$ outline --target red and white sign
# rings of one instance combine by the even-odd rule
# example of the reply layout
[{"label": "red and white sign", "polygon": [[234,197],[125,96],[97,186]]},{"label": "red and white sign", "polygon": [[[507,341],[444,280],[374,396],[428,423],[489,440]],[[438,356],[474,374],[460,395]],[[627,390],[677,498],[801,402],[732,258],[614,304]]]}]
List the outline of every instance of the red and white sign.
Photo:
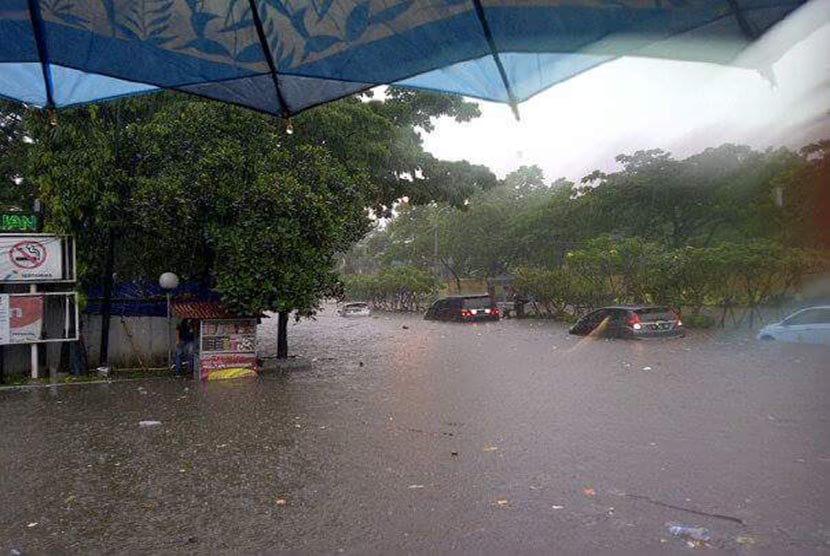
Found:
[{"label": "red and white sign", "polygon": [[210,379],[211,374],[223,371],[229,369],[249,369],[253,371],[258,371],[258,362],[256,354],[252,353],[226,353],[222,354],[217,354],[203,355],[200,359],[201,379]]},{"label": "red and white sign", "polygon": [[0,294],[0,345],[5,345],[10,343],[10,297],[9,295],[4,295]]},{"label": "red and white sign", "polygon": [[63,280],[63,243],[59,237],[53,236],[42,236],[0,235],[0,282],[29,281],[27,282]]},{"label": "red and white sign", "polygon": [[44,300],[42,296],[0,295],[0,344],[23,344],[41,341],[43,326]]}]

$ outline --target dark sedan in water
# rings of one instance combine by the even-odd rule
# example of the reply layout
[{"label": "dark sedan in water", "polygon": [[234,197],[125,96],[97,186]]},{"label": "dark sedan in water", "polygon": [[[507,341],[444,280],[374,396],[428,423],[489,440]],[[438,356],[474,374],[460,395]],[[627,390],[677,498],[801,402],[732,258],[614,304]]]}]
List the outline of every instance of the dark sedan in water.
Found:
[{"label": "dark sedan in water", "polygon": [[580,319],[570,328],[569,333],[577,335],[585,335],[594,334],[605,337],[640,339],[644,338],[675,337],[684,335],[684,329],[680,317],[676,312],[669,308],[657,306],[641,306],[612,306],[598,309],[586,315]]},{"label": "dark sedan in water", "polygon": [[423,317],[427,320],[436,320],[465,322],[488,321],[499,321],[501,312],[488,294],[469,295],[451,296],[439,299],[432,304]]}]

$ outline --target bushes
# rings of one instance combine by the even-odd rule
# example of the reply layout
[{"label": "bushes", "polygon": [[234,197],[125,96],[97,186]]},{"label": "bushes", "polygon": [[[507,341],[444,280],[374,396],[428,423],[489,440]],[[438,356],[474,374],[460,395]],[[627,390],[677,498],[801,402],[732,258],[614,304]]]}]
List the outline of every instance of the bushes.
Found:
[{"label": "bushes", "polygon": [[[701,316],[701,309],[706,306],[718,308],[722,314],[718,320],[721,326],[729,313],[737,324],[746,316],[751,327],[758,316],[758,307],[780,298],[798,286],[803,276],[828,265],[817,252],[799,249],[787,249],[773,242],[756,240],[707,248],[666,249],[658,244],[632,238],[616,241],[609,238],[600,238],[586,242],[584,249],[569,253],[562,268],[552,270],[520,268],[515,271],[515,289],[522,296],[533,300],[538,310],[550,316],[580,315],[593,308],[614,303],[654,303],[684,310],[684,320],[691,326],[708,327],[717,322],[711,317]],[[739,320],[733,315],[736,307],[744,308],[744,314]]]},{"label": "bushes", "polygon": [[385,269],[379,275],[348,275],[343,277],[347,300],[354,300],[367,301],[376,309],[399,311],[423,311],[434,298],[438,291],[439,284],[437,280],[432,274],[413,267],[404,266]]},{"label": "bushes", "polygon": [[[782,298],[798,287],[803,276],[827,266],[827,258],[814,251],[785,248],[773,242],[757,240],[706,248],[690,247],[671,249],[637,238],[617,240],[604,237],[587,241],[582,249],[567,254],[563,267],[551,269],[531,267],[519,267],[513,271],[513,289],[519,298],[528,298],[537,314],[568,320],[605,305],[646,303],[664,305],[683,311],[684,321],[691,327],[709,327],[715,324],[723,325],[729,316],[737,324],[746,319],[751,327],[759,316],[758,307]],[[433,300],[440,285],[431,273],[407,266],[386,268],[376,276],[350,275],[343,278],[348,299],[367,301],[380,310],[421,311]],[[720,312],[717,317],[701,314],[705,306]],[[735,308],[743,308],[739,319],[735,312]]]},{"label": "bushes", "polygon": [[704,314],[693,314],[689,315],[684,315],[682,318],[683,323],[686,328],[692,328],[705,329],[714,327],[716,323],[715,319],[712,316]]}]

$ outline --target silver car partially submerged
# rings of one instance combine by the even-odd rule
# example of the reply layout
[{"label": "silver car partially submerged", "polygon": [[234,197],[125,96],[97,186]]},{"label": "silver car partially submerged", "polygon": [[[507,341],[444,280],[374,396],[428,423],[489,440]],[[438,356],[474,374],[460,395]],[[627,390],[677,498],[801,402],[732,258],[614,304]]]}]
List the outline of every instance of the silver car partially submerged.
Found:
[{"label": "silver car partially submerged", "polygon": [[368,304],[364,302],[351,302],[343,305],[338,311],[339,315],[345,317],[367,317],[371,316],[371,310]]},{"label": "silver car partially submerged", "polygon": [[758,340],[813,344],[830,345],[830,306],[814,306],[797,311],[779,322],[768,325],[761,329],[757,336]]}]

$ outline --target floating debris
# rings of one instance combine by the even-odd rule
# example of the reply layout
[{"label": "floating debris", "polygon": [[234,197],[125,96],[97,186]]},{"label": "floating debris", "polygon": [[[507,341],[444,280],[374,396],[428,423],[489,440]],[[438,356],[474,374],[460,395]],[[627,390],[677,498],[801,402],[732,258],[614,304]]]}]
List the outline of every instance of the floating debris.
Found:
[{"label": "floating debris", "polygon": [[702,527],[694,527],[678,524],[668,524],[669,533],[675,537],[679,538],[685,541],[687,546],[691,548],[697,548],[710,547],[709,542],[711,537],[709,530]]}]

